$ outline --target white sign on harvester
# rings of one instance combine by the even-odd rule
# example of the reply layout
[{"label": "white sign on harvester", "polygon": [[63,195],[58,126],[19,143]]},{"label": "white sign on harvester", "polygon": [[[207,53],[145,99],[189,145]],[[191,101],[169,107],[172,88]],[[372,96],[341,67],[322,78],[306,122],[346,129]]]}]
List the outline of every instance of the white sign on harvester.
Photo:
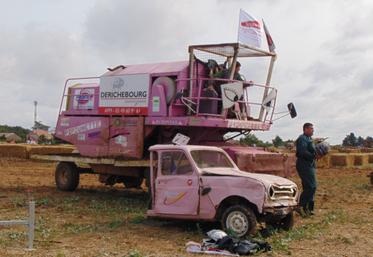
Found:
[{"label": "white sign on harvester", "polygon": [[235,83],[231,83],[223,84],[221,85],[222,99],[222,101],[223,109],[227,109],[232,107],[235,103],[236,101],[240,100],[243,94],[243,83],[241,82],[233,82]]},{"label": "white sign on harvester", "polygon": [[277,95],[277,91],[274,89],[272,89],[269,94],[265,97],[262,104],[263,108],[265,108],[266,111],[269,112],[272,106],[272,104],[275,99]]},{"label": "white sign on harvester", "polygon": [[99,107],[99,113],[104,114],[136,115],[147,115],[148,111],[148,105],[149,87],[150,79],[149,74],[125,74],[127,75],[111,76],[104,76],[100,77]]},{"label": "white sign on harvester", "polygon": [[75,110],[86,110],[93,109],[94,107],[95,92],[94,88],[76,88],[78,89],[74,89],[73,108]]},{"label": "white sign on harvester", "polygon": [[259,20],[252,16],[247,13],[241,9],[240,12],[239,20],[238,37],[238,42],[251,46],[257,47],[259,48],[261,47],[262,27],[262,26]]}]

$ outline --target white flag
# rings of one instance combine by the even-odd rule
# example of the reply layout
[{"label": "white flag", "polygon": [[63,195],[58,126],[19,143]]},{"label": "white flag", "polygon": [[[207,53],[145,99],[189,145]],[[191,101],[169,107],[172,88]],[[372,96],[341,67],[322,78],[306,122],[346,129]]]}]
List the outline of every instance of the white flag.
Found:
[{"label": "white flag", "polygon": [[263,22],[264,31],[266,36],[267,41],[269,50],[270,52],[274,52],[275,48],[275,45],[269,32],[264,22],[264,20],[262,20]]},{"label": "white flag", "polygon": [[260,22],[255,18],[251,16],[247,13],[241,9],[240,12],[239,22],[238,37],[238,42],[248,45],[254,46],[260,48],[261,46],[261,40],[262,30]]}]

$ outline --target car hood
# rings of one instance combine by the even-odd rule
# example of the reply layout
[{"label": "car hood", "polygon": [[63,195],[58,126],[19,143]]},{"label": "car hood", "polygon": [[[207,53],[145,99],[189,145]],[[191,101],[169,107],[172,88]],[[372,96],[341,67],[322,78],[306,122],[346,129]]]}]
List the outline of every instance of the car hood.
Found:
[{"label": "car hood", "polygon": [[271,185],[277,185],[281,186],[288,185],[292,185],[296,186],[296,184],[290,180],[285,178],[273,175],[266,174],[252,173],[235,169],[225,168],[206,168],[201,170],[201,174],[206,176],[213,175],[222,176],[226,176],[243,177],[248,178],[262,182],[265,186],[269,187]]}]

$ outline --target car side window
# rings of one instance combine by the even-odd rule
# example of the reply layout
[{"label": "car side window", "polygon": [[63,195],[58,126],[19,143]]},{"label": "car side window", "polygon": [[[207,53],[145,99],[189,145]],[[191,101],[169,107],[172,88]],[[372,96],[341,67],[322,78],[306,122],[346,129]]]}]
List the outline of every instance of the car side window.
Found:
[{"label": "car side window", "polygon": [[187,157],[184,152],[180,151],[171,151],[167,152],[162,152],[161,157],[161,169],[162,175],[190,175],[193,173],[193,169],[188,158]]}]

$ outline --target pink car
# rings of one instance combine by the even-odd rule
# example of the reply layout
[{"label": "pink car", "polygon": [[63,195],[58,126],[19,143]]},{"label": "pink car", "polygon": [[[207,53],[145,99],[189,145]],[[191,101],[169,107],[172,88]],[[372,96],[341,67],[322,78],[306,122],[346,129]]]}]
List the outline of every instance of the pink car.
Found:
[{"label": "pink car", "polygon": [[150,176],[152,203],[147,215],[152,217],[212,221],[220,221],[223,229],[228,230],[239,236],[255,233],[258,220],[278,228],[289,229],[293,226],[293,210],[297,206],[298,190],[295,183],[287,179],[277,176],[251,173],[240,170],[224,150],[217,147],[186,145],[155,145],[150,147],[151,155],[151,169]]}]

